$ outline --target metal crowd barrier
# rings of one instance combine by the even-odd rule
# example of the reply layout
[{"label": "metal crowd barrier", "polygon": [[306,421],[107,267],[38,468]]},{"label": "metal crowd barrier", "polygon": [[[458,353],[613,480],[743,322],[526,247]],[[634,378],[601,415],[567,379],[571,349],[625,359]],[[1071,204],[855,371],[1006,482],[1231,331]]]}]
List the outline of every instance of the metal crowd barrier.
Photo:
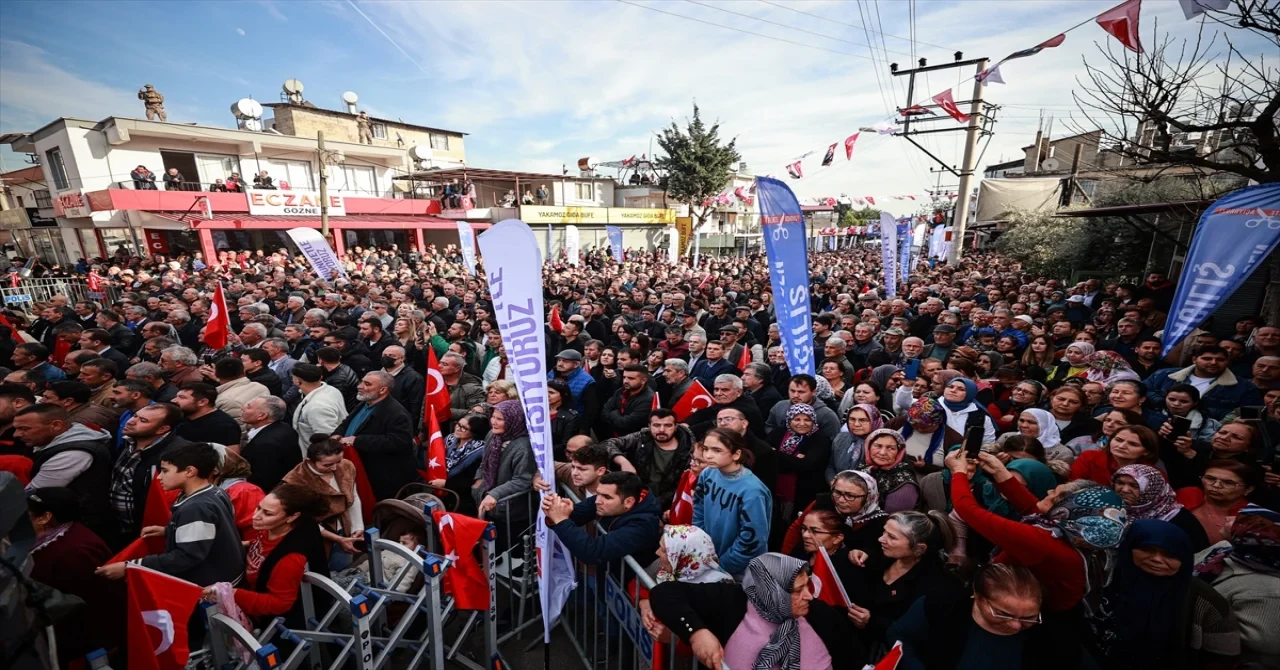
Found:
[{"label": "metal crowd barrier", "polygon": [[120,293],[119,287],[102,284],[100,294],[91,295],[86,280],[79,278],[28,278],[21,280],[17,287],[5,286],[0,289],[0,293],[3,297],[5,308],[24,311],[29,314],[35,313],[35,304],[47,302],[60,295],[68,297],[72,303],[84,301],[96,301],[105,307],[119,299]]}]

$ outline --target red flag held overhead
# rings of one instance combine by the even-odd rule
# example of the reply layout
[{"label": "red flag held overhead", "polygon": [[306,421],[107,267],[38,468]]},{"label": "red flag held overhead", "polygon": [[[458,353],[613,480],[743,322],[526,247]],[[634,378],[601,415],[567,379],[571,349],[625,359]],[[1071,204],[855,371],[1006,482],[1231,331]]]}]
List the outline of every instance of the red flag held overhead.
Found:
[{"label": "red flag held overhead", "polygon": [[1139,22],[1141,7],[1141,0],[1129,0],[1099,15],[1095,18],[1098,25],[1122,43],[1127,49],[1139,53],[1143,52],[1139,35]]},{"label": "red flag held overhead", "polygon": [[695,379],[688,389],[672,409],[676,416],[678,421],[684,422],[690,415],[699,410],[713,406],[715,402],[714,397]]},{"label": "red flag held overhead", "polygon": [[227,346],[228,338],[231,328],[222,285],[220,281],[216,287],[214,295],[210,305],[205,330],[204,341],[207,346],[214,350],[220,350]]},{"label": "red flag held overhead", "polygon": [[960,111],[953,98],[952,89],[947,90],[932,97],[933,101],[938,104],[941,109],[954,119],[961,123],[965,123],[969,121],[970,117]]},{"label": "red flag held overhead", "polygon": [[553,307],[550,314],[549,323],[550,328],[557,333],[562,333],[563,324],[558,307]]},{"label": "red flag held overhead", "polygon": [[844,148],[845,146],[847,160],[851,160],[852,154],[854,150],[854,146],[860,133],[855,133],[844,140]]}]

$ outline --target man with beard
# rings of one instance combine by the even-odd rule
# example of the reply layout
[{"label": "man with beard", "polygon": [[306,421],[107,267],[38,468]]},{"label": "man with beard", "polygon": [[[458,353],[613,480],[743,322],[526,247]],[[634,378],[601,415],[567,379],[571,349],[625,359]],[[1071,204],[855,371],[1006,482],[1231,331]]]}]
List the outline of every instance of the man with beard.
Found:
[{"label": "man with beard", "polygon": [[345,446],[353,446],[359,453],[376,500],[393,499],[402,487],[418,478],[413,452],[413,421],[405,409],[391,397],[395,377],[383,371],[374,371],[365,375],[358,386],[356,409],[338,426],[334,436]]},{"label": "man with beard", "polygon": [[602,429],[597,433],[612,437],[625,436],[638,430],[644,426],[649,412],[652,406],[653,392],[648,386],[649,373],[647,369],[640,365],[628,365],[622,372],[621,386],[605,404],[601,413],[599,422]]},{"label": "man with beard", "polygon": [[610,461],[624,471],[636,473],[645,485],[658,499],[664,511],[670,508],[681,475],[686,468],[695,438],[688,427],[678,424],[675,415],[671,410],[659,408],[648,412],[648,426],[629,434],[603,441],[600,445],[608,450]]}]

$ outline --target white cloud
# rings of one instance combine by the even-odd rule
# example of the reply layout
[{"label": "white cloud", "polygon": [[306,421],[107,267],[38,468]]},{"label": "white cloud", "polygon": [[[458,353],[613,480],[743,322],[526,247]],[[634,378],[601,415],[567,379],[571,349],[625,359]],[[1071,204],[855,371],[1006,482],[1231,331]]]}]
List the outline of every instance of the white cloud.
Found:
[{"label": "white cloud", "polygon": [[278,21],[287,22],[288,18],[277,5],[273,0],[259,0],[259,3],[267,15]]},{"label": "white cloud", "polygon": [[246,33],[244,29],[242,28],[238,28],[238,26],[235,30],[236,34],[240,36],[244,36]]}]

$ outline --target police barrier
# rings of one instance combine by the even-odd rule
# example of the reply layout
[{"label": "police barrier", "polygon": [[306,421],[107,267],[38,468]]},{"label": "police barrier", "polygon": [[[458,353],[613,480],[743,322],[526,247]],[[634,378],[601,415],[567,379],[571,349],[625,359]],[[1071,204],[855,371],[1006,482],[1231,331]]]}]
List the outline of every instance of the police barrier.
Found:
[{"label": "police barrier", "polygon": [[99,297],[91,296],[86,280],[77,278],[27,278],[19,281],[17,286],[8,286],[0,287],[0,294],[3,298],[5,308],[34,314],[37,304],[48,302],[58,295],[67,297],[71,303],[86,301],[97,301],[101,305],[106,306],[119,299],[120,291],[118,287],[105,285],[105,281],[100,287],[103,291]]}]

